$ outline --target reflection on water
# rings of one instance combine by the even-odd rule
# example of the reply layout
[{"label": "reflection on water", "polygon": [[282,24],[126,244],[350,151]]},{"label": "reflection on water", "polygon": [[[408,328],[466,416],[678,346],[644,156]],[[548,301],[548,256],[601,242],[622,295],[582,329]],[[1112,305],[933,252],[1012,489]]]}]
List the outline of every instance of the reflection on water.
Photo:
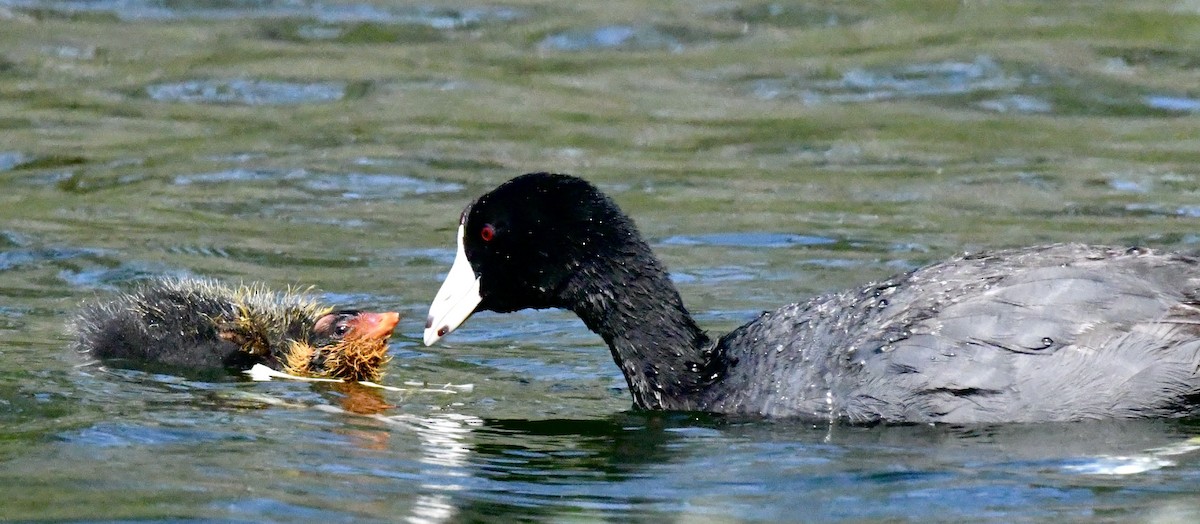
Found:
[{"label": "reflection on water", "polygon": [[[485,422],[477,417],[458,413],[447,413],[424,416],[387,413],[394,406],[386,403],[380,389],[353,384],[332,384],[333,389],[342,395],[338,406],[326,404],[308,404],[286,401],[276,397],[254,394],[242,396],[248,401],[296,409],[311,409],[326,413],[350,415],[381,423],[389,431],[383,432],[371,430],[345,430],[352,446],[374,452],[387,452],[391,440],[416,438],[420,452],[417,461],[421,466],[412,474],[419,479],[419,491],[412,503],[410,512],[403,520],[417,524],[431,524],[454,521],[458,513],[452,494],[468,488],[470,475],[472,432]],[[371,475],[369,467],[357,474]]]},{"label": "reflection on water", "polygon": [[467,468],[471,450],[467,441],[473,428],[482,424],[482,420],[468,415],[447,414],[443,416],[422,418],[418,417],[392,416],[385,419],[392,424],[402,424],[412,429],[421,440],[424,453],[420,461],[430,467],[421,470],[420,475],[426,479],[420,486],[431,491],[418,497],[414,505],[413,513],[405,520],[421,524],[447,522],[456,517],[456,509],[451,500],[451,493],[467,489],[467,484],[462,480],[469,475]]}]

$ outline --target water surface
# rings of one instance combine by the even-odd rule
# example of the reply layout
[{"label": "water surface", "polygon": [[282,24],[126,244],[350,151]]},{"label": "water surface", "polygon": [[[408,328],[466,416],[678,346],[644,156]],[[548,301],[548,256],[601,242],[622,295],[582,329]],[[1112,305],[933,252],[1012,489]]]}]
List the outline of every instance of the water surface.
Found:
[{"label": "water surface", "polygon": [[[636,220],[668,266],[690,309],[714,333],[724,332],[775,306],[903,271],[966,250],[1072,240],[1193,251],[1200,248],[1200,46],[1200,9],[1185,2],[823,3],[803,6],[780,2],[513,2],[77,1],[0,0],[0,518],[28,521],[644,521],[1200,521],[1200,457],[1195,420],[968,427],[848,427],[631,411],[626,386],[601,341],[561,310],[477,316],[435,348],[419,345],[425,309],[451,262],[458,214],[474,196],[523,171],[548,170],[583,175],[609,192]],[[208,381],[102,367],[68,350],[67,323],[80,301],[108,295],[143,277],[192,274],[286,286],[315,285],[330,303],[403,312],[385,382],[408,392],[286,382]],[[445,384],[472,384],[471,391],[420,392]]]}]

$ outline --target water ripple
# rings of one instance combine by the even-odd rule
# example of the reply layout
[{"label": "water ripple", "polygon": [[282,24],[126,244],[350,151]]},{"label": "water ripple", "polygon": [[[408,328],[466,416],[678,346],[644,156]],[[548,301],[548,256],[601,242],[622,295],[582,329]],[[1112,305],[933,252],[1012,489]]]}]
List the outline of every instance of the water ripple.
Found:
[{"label": "water ripple", "polygon": [[862,17],[824,8],[804,5],[792,5],[776,2],[739,7],[722,13],[727,17],[739,22],[750,24],[762,24],[777,27],[831,27],[848,25],[861,21]]},{"label": "water ripple", "polygon": [[239,433],[226,433],[188,428],[157,427],[119,423],[101,423],[77,431],[58,435],[63,441],[90,447],[115,447],[173,445],[187,445],[205,442],[214,442],[231,439],[243,440],[249,438]]},{"label": "water ripple", "polygon": [[216,79],[214,80],[191,80],[179,82],[157,84],[146,87],[146,93],[151,99],[162,102],[176,102],[218,104],[265,105],[290,105],[310,103],[330,102],[340,100],[346,96],[347,84],[339,81],[317,82],[292,82],[251,79]]},{"label": "water ripple", "polygon": [[475,7],[460,9],[425,6],[384,7],[366,3],[335,4],[318,2],[299,2],[288,0],[227,0],[219,2],[190,1],[186,0],[167,2],[156,0],[6,0],[3,4],[18,8],[50,10],[65,13],[109,13],[125,21],[148,20],[225,20],[248,19],[309,18],[324,22],[364,22],[423,25],[437,29],[455,29],[475,27],[484,23],[513,21],[525,15],[519,10],[503,7]]},{"label": "water ripple", "polygon": [[764,248],[778,248],[798,246],[811,246],[828,245],[838,243],[837,239],[822,236],[787,233],[761,232],[732,232],[730,233],[718,233],[695,235],[681,235],[669,237],[660,242],[664,245],[697,246],[722,246]]},{"label": "water ripple", "polygon": [[465,189],[460,183],[432,180],[394,173],[334,172],[324,172],[298,168],[248,168],[239,167],[213,172],[178,175],[172,180],[175,185],[184,186],[190,185],[253,184],[269,183],[273,187],[286,187],[296,189],[317,196],[327,196],[332,193],[342,198],[351,200],[374,199],[388,200],[412,196],[459,192]]},{"label": "water ripple", "polygon": [[1053,107],[1052,103],[1042,98],[1030,95],[1013,94],[1007,96],[981,101],[977,104],[979,108],[999,113],[1020,113],[1031,114],[1048,113],[1052,111]]},{"label": "water ripple", "polygon": [[749,281],[759,278],[756,274],[744,267],[732,266],[699,268],[689,272],[678,271],[670,273],[671,280],[676,283],[686,283],[705,282],[709,283],[720,282],[734,282]]},{"label": "water ripple", "polygon": [[646,51],[665,50],[676,52],[682,51],[686,45],[716,40],[717,36],[685,28],[669,28],[650,25],[607,25],[593,28],[576,28],[549,35],[539,42],[537,47],[542,50],[573,52],[604,50]]},{"label": "water ripple", "polygon": [[751,83],[752,92],[758,97],[767,100],[797,98],[808,104],[817,104],[825,102],[844,103],[865,102],[904,98],[956,95],[982,91],[1002,91],[1040,82],[1038,77],[1023,77],[1006,71],[990,56],[982,55],[969,62],[951,61],[912,64],[895,68],[883,68],[875,69],[855,68],[844,73],[841,78],[830,80],[797,77],[760,79]]},{"label": "water ripple", "polygon": [[9,171],[30,161],[30,158],[21,152],[13,151],[0,151],[0,171]]},{"label": "water ripple", "polygon": [[1193,113],[1200,112],[1200,99],[1191,97],[1168,95],[1148,95],[1143,98],[1144,103],[1150,108],[1173,112],[1184,113]]},{"label": "water ripple", "polygon": [[751,79],[747,88],[751,95],[764,100],[797,100],[806,105],[866,103],[910,99],[929,99],[945,105],[1009,114],[1070,114],[1128,116],[1168,116],[1200,113],[1200,99],[1186,94],[1148,91],[1117,81],[1110,77],[1079,77],[1056,71],[1031,70],[1023,66],[1001,63],[989,55],[980,55],[969,61],[949,60],[938,62],[921,62],[889,67],[855,67],[834,78],[797,74]]},{"label": "water ripple", "polygon": [[307,178],[302,185],[311,191],[320,193],[337,192],[344,198],[356,199],[373,198],[393,198],[404,195],[421,195],[437,193],[452,193],[462,191],[465,187],[459,183],[430,181],[402,175],[385,174],[351,173],[339,174],[327,173]]},{"label": "water ripple", "polygon": [[0,271],[6,271],[24,266],[40,264],[46,262],[53,262],[86,257],[93,257],[102,254],[100,250],[81,248],[71,248],[46,248],[16,249],[0,251]]}]

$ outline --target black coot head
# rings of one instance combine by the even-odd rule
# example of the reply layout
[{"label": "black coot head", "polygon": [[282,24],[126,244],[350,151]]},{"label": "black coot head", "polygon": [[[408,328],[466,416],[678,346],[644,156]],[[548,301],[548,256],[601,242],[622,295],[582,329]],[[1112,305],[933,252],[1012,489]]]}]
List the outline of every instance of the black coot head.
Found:
[{"label": "black coot head", "polygon": [[458,256],[430,308],[424,340],[428,345],[451,331],[477,310],[507,312],[528,308],[567,307],[562,293],[579,268],[597,257],[604,256],[618,245],[627,220],[609,199],[588,182],[572,176],[544,173],[533,173],[514,178],[479,198],[467,207],[461,218]]},{"label": "black coot head", "polygon": [[563,307],[558,295],[569,277],[598,246],[603,237],[599,232],[604,224],[604,197],[589,183],[574,177],[538,173],[519,177],[481,197],[463,213],[463,244],[466,256],[479,279],[481,301],[477,309],[506,312],[527,308]]}]

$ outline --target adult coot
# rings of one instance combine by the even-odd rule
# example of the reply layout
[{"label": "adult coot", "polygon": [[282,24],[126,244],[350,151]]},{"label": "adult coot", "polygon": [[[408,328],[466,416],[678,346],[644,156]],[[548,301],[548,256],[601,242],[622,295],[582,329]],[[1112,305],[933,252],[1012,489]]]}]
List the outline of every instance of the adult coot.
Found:
[{"label": "adult coot", "polygon": [[968,254],[848,291],[820,296],[772,311],[715,340],[700,329],[685,308],[662,263],[656,259],[630,219],[606,196],[584,180],[565,175],[538,173],[517,177],[475,200],[461,215],[456,259],[431,306],[424,337],[426,345],[439,340],[478,310],[508,312],[525,308],[566,308],[576,313],[591,330],[602,336],[625,376],[637,408],[866,422],[1031,422],[1105,418],[1174,417],[1197,413],[1200,400],[1200,267],[1196,258],[1141,249],[1054,245]]},{"label": "adult coot", "polygon": [[260,285],[227,286],[211,279],[164,279],[148,281],[134,291],[84,305],[74,323],[75,348],[100,359],[140,367],[164,368],[200,374],[212,370],[242,371],[260,363],[295,375],[356,380],[378,380],[388,359],[387,343],[399,318],[398,312],[376,313],[353,310],[334,310],[299,292],[276,293]]}]

